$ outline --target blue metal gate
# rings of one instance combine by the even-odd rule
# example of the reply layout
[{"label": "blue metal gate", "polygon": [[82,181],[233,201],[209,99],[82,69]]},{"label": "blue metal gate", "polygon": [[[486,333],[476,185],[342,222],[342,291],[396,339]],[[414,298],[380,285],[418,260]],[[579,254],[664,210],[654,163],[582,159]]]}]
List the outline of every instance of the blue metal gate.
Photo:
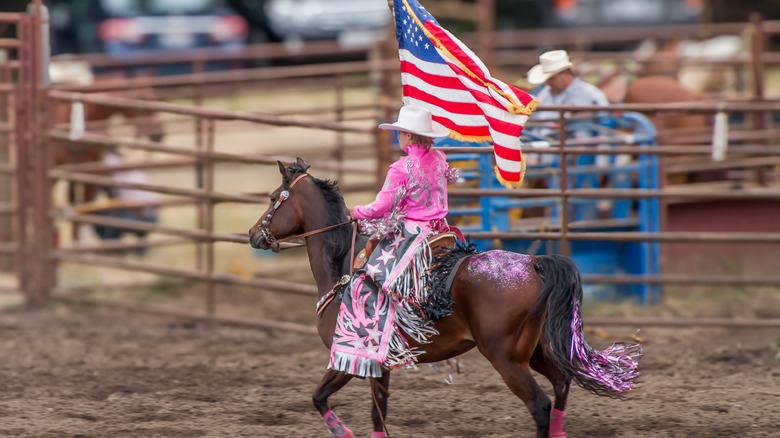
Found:
[{"label": "blue metal gate", "polygon": [[[562,217],[562,201],[559,197],[522,199],[498,196],[473,199],[451,197],[449,221],[465,231],[500,232],[512,231],[529,232],[547,232],[560,230]],[[653,154],[633,156],[614,154],[597,155],[571,155],[566,158],[567,188],[574,189],[608,187],[614,189],[658,189],[658,156]],[[607,200],[571,198],[567,204],[570,233],[599,231],[604,232],[639,231],[656,233],[659,229],[659,201],[651,198]],[[659,246],[657,242],[616,242],[572,241],[571,254],[583,274],[620,274],[659,275]],[[618,146],[633,145],[651,148],[655,146],[655,130],[651,122],[641,114],[628,112],[618,116],[606,115],[566,122],[566,146],[590,143],[594,149],[605,150]],[[494,175],[492,154],[450,153],[448,159],[452,165],[462,168],[463,187],[501,188]],[[529,163],[525,179],[528,186],[561,189],[561,165],[559,155],[525,153],[525,158]],[[644,304],[658,301],[658,285],[586,285],[586,293],[602,298],[633,297]],[[500,248],[531,254],[562,253],[560,242],[550,241],[546,243],[532,240],[494,240],[475,240],[479,249]],[[559,145],[558,127],[529,125],[522,136],[527,151]],[[445,138],[437,146],[489,146],[489,144],[468,144]]]}]

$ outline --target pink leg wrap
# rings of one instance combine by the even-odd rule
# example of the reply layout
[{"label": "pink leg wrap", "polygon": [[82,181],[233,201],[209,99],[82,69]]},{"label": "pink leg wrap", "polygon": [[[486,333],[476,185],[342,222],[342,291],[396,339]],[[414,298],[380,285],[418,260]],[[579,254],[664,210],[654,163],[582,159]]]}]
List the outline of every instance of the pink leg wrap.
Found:
[{"label": "pink leg wrap", "polygon": [[549,434],[549,438],[567,438],[564,430],[564,420],[566,415],[565,411],[558,410],[553,408],[551,412],[551,416]]},{"label": "pink leg wrap", "polygon": [[338,438],[354,438],[352,431],[345,426],[343,424],[339,418],[332,410],[328,410],[322,417],[328,428],[333,437]]},{"label": "pink leg wrap", "polygon": [[385,432],[384,431],[380,432],[373,431],[371,437],[374,438],[386,438],[387,436]]}]

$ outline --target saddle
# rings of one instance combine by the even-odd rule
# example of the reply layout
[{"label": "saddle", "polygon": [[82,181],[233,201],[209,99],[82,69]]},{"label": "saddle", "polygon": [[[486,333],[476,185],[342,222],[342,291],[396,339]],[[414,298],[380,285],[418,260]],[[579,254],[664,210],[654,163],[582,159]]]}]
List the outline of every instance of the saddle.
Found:
[{"label": "saddle", "polygon": [[[443,250],[454,248],[459,237],[459,236],[456,232],[448,231],[431,236],[426,240],[433,253],[434,258]],[[356,256],[353,262],[353,269],[359,269],[366,263],[369,257],[379,242],[379,239],[370,239],[366,244],[365,248],[360,251]]]}]

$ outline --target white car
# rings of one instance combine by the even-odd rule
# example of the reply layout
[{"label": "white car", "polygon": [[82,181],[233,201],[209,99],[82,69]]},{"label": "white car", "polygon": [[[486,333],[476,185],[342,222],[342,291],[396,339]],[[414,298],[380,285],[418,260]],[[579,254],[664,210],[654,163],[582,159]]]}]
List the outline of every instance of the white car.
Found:
[{"label": "white car", "polygon": [[276,39],[287,42],[296,42],[314,40],[337,40],[345,48],[366,48],[385,37],[391,14],[386,0],[265,0],[264,11],[271,31]]},{"label": "white car", "polygon": [[703,6],[703,0],[559,0],[554,3],[554,13],[557,23],[564,27],[581,27],[650,25],[696,23]]}]

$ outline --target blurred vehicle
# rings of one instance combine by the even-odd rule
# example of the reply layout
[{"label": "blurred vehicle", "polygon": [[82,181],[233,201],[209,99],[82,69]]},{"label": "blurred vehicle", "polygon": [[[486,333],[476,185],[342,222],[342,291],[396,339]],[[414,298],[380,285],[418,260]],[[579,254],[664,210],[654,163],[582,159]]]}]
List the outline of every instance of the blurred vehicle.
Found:
[{"label": "blurred vehicle", "polygon": [[541,0],[553,4],[552,24],[563,27],[590,27],[613,26],[654,25],[670,24],[693,23],[698,21],[703,8],[703,0],[552,0]]},{"label": "blurred vehicle", "polygon": [[271,31],[283,41],[294,42],[301,40],[337,40],[343,48],[368,48],[375,42],[384,38],[390,15],[386,0],[266,0],[265,9]]},{"label": "blurred vehicle", "polygon": [[270,42],[286,42],[294,45],[305,41],[326,40],[338,41],[343,48],[368,48],[376,41],[384,38],[390,17],[390,13],[386,0],[228,0],[230,4],[252,24],[251,43]]},{"label": "blurred vehicle", "polygon": [[[69,0],[55,2],[52,6],[52,27],[55,33],[54,53],[78,53],[103,52],[118,58],[129,57],[141,52],[169,52],[214,47],[230,50],[239,50],[244,46],[249,29],[246,21],[225,4],[224,0]],[[189,69],[189,65],[162,65],[155,68],[155,73],[161,74],[182,72]],[[210,70],[229,67],[227,62],[210,62],[205,67]]]}]

